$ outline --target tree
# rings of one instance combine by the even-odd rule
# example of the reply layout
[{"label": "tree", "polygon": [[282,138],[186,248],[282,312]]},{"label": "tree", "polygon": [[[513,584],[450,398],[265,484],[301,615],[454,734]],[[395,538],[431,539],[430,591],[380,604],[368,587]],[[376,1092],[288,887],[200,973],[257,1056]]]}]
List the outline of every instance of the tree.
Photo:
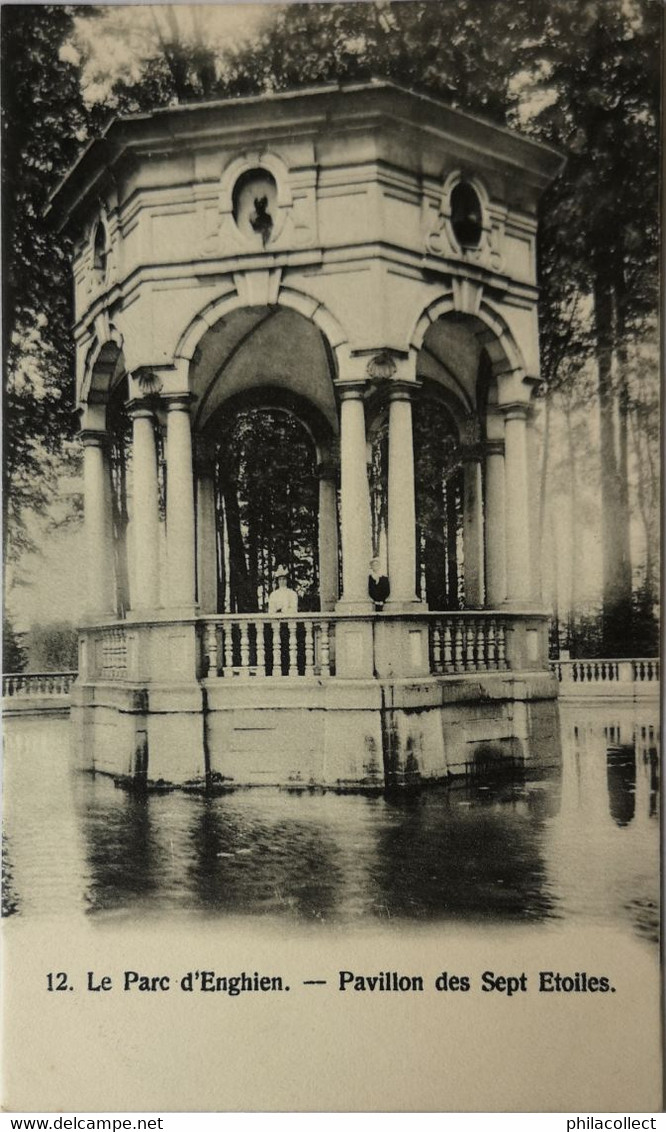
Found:
[{"label": "tree", "polygon": [[2,668],[4,673],[15,673],[23,671],[26,661],[25,651],[9,617],[4,613],[3,620]]},{"label": "tree", "polygon": [[32,626],[27,639],[27,647],[30,670],[39,672],[76,670],[78,663],[78,632],[70,622],[53,622],[49,624],[37,624]]},{"label": "tree", "polygon": [[546,341],[562,335],[562,321],[572,287],[591,302],[590,318],[597,375],[597,397],[599,413],[603,555],[603,647],[610,656],[627,651],[632,610],[632,585],[629,543],[629,435],[628,350],[644,319],[656,304],[658,240],[659,45],[661,36],[661,6],[652,0],[642,4],[605,0],[573,7],[568,0],[557,0],[549,5],[545,21],[535,13],[534,40],[524,54],[534,80],[534,88],[549,96],[540,112],[533,116],[529,126],[539,137],[564,147],[568,153],[567,167],[544,202],[545,223],[541,233],[542,262],[555,262],[559,249],[565,254],[560,298],[552,304],[544,335]]},{"label": "tree", "polygon": [[89,119],[81,97],[78,68],[60,59],[60,49],[74,29],[72,7],[5,5],[2,10],[2,238],[3,248],[2,343],[5,379],[3,407],[3,549],[15,555],[31,543],[23,520],[26,509],[43,514],[51,498],[63,455],[68,453],[66,442],[73,434],[73,348],[69,331],[72,319],[69,247],[43,216],[49,194],[76,157],[88,135]]}]

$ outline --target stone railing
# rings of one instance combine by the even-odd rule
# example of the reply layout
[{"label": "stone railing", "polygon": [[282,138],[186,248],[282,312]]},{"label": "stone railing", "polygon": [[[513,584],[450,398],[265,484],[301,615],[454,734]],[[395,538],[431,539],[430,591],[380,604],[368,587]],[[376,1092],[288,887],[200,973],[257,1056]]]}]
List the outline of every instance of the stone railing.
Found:
[{"label": "stone railing", "polygon": [[429,617],[429,646],[431,671],[433,675],[486,671],[500,671],[509,668],[506,651],[506,619],[496,614],[470,611],[456,614],[434,614]]},{"label": "stone railing", "polygon": [[273,618],[268,615],[223,615],[206,619],[204,634],[204,672],[207,677],[301,677],[316,676],[327,677],[334,674],[333,645],[334,620],[319,614],[302,614],[292,618]]},{"label": "stone railing", "polygon": [[191,683],[201,679],[374,679],[462,676],[475,673],[514,671],[549,672],[547,657],[547,615],[528,610],[475,610],[442,613],[423,611],[416,607],[405,611],[302,613],[289,617],[260,614],[217,614],[178,619],[165,615],[150,621],[132,620],[85,626],[81,629],[79,657],[81,686],[96,682],[124,682]]},{"label": "stone railing", "polygon": [[655,658],[641,658],[622,660],[606,659],[584,660],[559,660],[551,662],[551,668],[557,677],[563,691],[567,690],[583,692],[601,692],[609,694],[616,688],[619,694],[623,687],[641,685],[651,686],[651,690],[656,691],[660,676],[659,660]]},{"label": "stone railing", "polygon": [[631,661],[633,677],[634,682],[640,683],[645,682],[658,682],[660,678],[660,674],[659,659],[635,659]]},{"label": "stone railing", "polygon": [[3,675],[3,699],[8,700],[20,700],[68,697],[73,683],[77,676],[77,671],[65,671],[63,672],[31,673],[11,673]]},{"label": "stone railing", "polygon": [[561,683],[590,684],[617,682],[659,682],[659,659],[609,660],[559,660],[551,662],[551,666]]}]

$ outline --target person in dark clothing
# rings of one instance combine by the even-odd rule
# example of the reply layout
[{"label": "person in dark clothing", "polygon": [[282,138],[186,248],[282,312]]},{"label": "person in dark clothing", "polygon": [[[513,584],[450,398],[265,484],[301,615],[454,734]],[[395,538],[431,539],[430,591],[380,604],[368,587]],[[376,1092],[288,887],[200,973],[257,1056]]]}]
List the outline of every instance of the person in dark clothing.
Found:
[{"label": "person in dark clothing", "polygon": [[381,610],[390,593],[390,586],[388,577],[381,573],[381,566],[379,558],[373,558],[370,563],[370,572],[368,582],[368,587],[369,595],[375,605],[377,611]]}]

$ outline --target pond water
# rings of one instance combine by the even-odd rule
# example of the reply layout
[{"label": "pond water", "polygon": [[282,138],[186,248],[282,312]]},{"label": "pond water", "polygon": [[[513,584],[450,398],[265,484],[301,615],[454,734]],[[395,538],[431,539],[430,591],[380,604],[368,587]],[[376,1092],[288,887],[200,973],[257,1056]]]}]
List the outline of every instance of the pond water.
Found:
[{"label": "pond water", "polygon": [[408,922],[517,923],[563,920],[570,924],[607,925],[656,942],[658,930],[659,871],[658,706],[573,705],[561,707],[563,760],[561,772],[512,784],[492,783],[431,788],[415,796],[395,798],[286,793],[271,789],[253,789],[211,799],[174,793],[141,798],[116,788],[110,779],[74,771],[70,762],[69,725],[67,719],[10,719],[5,724],[4,914],[24,918],[81,915],[137,919],[153,915],[270,917],[274,919],[362,927],[382,921],[395,928]]}]

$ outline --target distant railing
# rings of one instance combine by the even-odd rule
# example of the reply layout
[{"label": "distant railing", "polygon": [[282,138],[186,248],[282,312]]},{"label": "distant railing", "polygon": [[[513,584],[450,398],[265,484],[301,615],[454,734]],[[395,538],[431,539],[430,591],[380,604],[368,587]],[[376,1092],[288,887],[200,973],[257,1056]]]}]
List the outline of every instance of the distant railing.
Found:
[{"label": "distant railing", "polygon": [[431,672],[435,675],[482,671],[506,670],[508,666],[506,654],[506,625],[504,619],[478,612],[467,611],[459,614],[436,615],[429,618],[429,639]]},{"label": "distant railing", "polygon": [[634,682],[658,682],[660,678],[659,659],[638,659],[631,661]]},{"label": "distant railing", "polygon": [[306,615],[302,614],[292,618],[272,618],[268,615],[222,615],[206,621],[204,637],[205,662],[204,667],[206,677],[304,677],[313,676],[328,677],[334,674],[333,646],[334,640],[334,621],[319,614]]},{"label": "distant railing", "polygon": [[561,684],[594,685],[618,683],[658,683],[660,676],[659,660],[651,657],[646,659],[616,660],[559,660],[551,662],[551,667]]},{"label": "distant railing", "polygon": [[77,671],[66,671],[64,672],[32,673],[15,673],[3,675],[3,697],[8,698],[24,699],[30,697],[34,698],[53,697],[68,697],[72,685],[77,676]]}]

